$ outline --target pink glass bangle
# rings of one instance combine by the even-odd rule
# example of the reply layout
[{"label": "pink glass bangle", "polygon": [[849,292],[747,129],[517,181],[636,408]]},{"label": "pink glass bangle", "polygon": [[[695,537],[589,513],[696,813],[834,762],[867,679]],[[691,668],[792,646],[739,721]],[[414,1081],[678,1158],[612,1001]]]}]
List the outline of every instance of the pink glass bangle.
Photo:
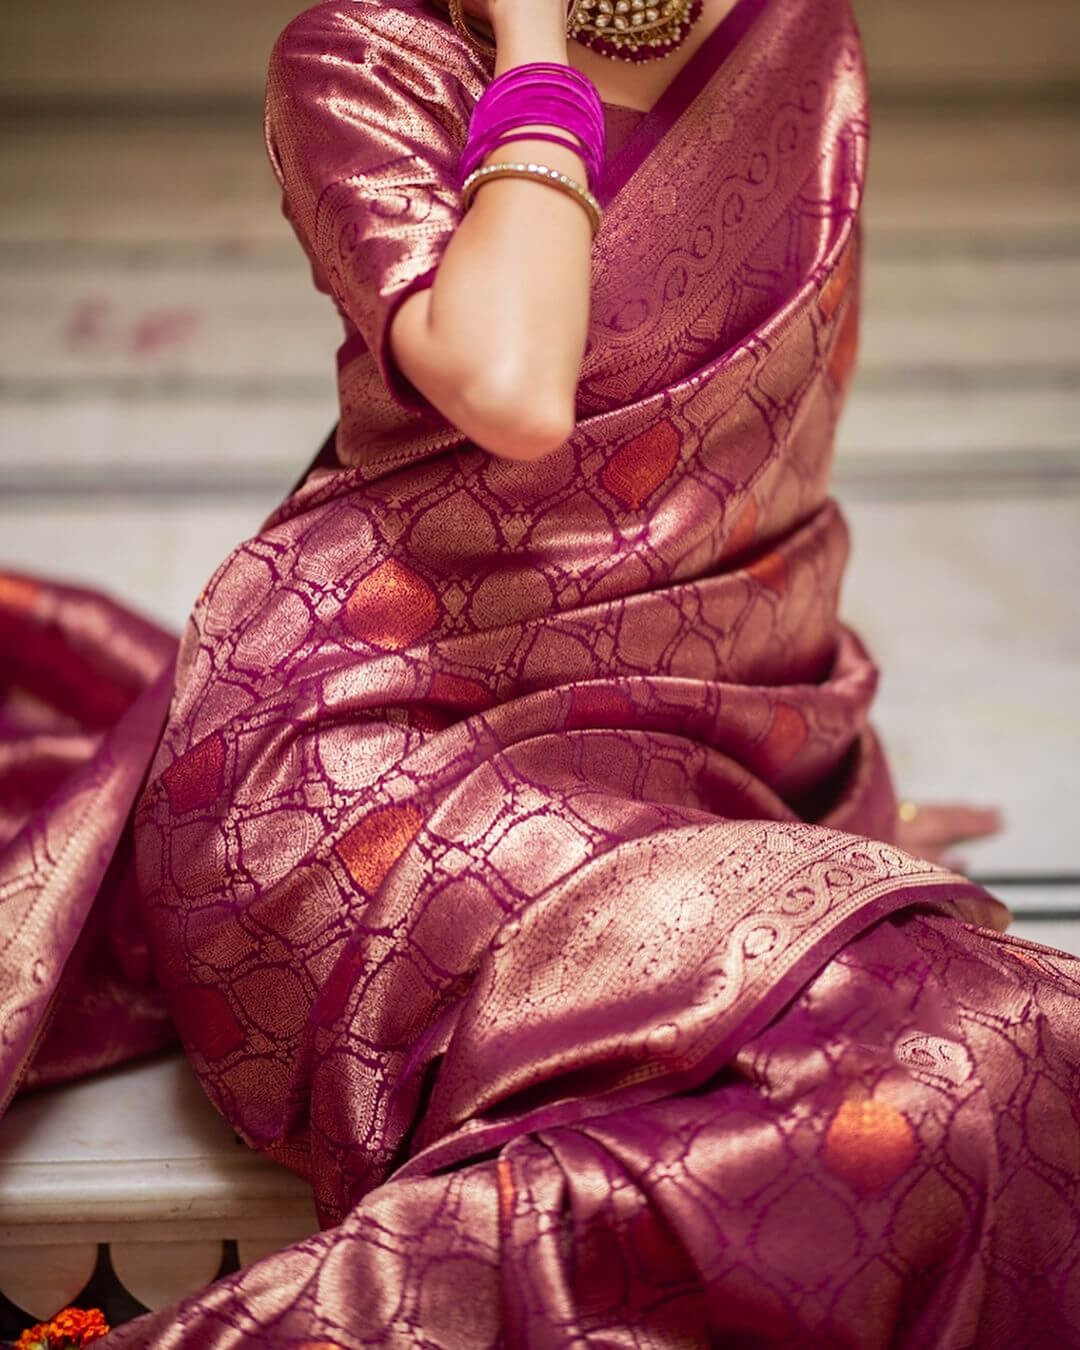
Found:
[{"label": "pink glass bangle", "polygon": [[[594,136],[601,139],[604,134],[603,106],[593,85],[547,74],[543,68],[534,75],[535,66],[523,66],[506,73],[514,79],[507,79],[505,84],[493,83],[482,95],[472,115],[485,125],[489,119],[505,117],[511,108],[517,113],[523,103],[552,102],[561,106],[574,123],[591,130]],[[520,77],[516,74],[519,70],[525,73]]]},{"label": "pink glass bangle", "polygon": [[[604,168],[605,126],[602,104],[593,82],[569,66],[546,62],[535,62],[515,67],[493,80],[484,91],[473,110],[466,146],[462,157],[459,185],[496,146],[511,138],[510,133],[527,126],[550,126],[577,138],[579,146],[569,145],[585,162],[590,185],[597,183]],[[548,133],[531,133],[535,139],[555,139]]]},{"label": "pink glass bangle", "polygon": [[459,187],[478,165],[484,159],[494,150],[521,140],[536,140],[560,145],[582,157],[582,147],[577,141],[553,133],[523,130],[513,130],[497,138],[474,147],[468,158],[463,157],[461,162]]},{"label": "pink glass bangle", "polygon": [[[563,134],[556,132],[525,129],[533,124],[512,118],[504,119],[481,131],[479,135],[470,137],[461,158],[459,172],[461,181],[494,149],[511,140],[525,138],[543,140],[562,145],[580,157],[585,162],[591,182],[595,183],[600,166],[593,162],[592,149],[572,133]],[[545,115],[540,125],[551,125],[549,118]]]},{"label": "pink glass bangle", "polygon": [[581,115],[581,109],[571,100],[534,91],[522,91],[523,96],[504,102],[496,107],[477,108],[470,126],[469,141],[470,145],[484,142],[494,135],[517,126],[543,124],[552,125],[579,137],[586,151],[585,157],[592,162],[592,168],[597,169],[602,165],[604,134],[603,125]]},{"label": "pink glass bangle", "polygon": [[601,142],[604,138],[603,120],[597,121],[591,115],[583,116],[579,102],[556,91],[538,90],[519,90],[519,94],[495,104],[476,108],[471,124],[475,123],[474,135],[481,135],[492,126],[512,121],[519,122],[535,113],[536,120],[554,119],[567,130],[571,130],[592,142]]},{"label": "pink glass bangle", "polygon": [[487,86],[472,114],[483,125],[490,119],[504,117],[510,107],[519,112],[522,102],[554,101],[563,106],[573,122],[591,130],[596,137],[602,138],[604,133],[603,107],[593,83],[571,67],[545,63],[528,63],[507,71]]},{"label": "pink glass bangle", "polygon": [[[502,119],[470,136],[462,156],[461,173],[462,178],[494,148],[508,137],[533,137],[537,139],[556,137],[555,143],[561,143],[581,158],[586,166],[590,182],[595,185],[604,167],[595,145],[582,131],[564,127],[564,120],[554,112],[538,109],[530,109],[526,115]],[[536,131],[527,131],[528,127],[536,127]]]}]

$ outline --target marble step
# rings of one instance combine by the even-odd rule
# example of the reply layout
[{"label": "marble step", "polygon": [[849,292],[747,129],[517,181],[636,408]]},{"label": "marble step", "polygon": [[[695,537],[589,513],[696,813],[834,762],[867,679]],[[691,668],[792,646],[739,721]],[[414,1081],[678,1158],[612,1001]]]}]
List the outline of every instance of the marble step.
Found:
[{"label": "marble step", "polygon": [[[288,242],[256,258],[183,257],[180,249],[163,248],[155,258],[120,255],[102,258],[76,248],[61,259],[0,248],[0,308],[7,318],[0,332],[0,392],[6,400],[53,401],[103,392],[133,398],[164,390],[178,396],[203,390],[241,394],[245,385],[282,385],[297,397],[309,396],[326,384],[341,327],[331,302],[314,290],[297,248]],[[895,257],[871,248],[865,274],[859,374],[864,386],[880,390],[918,384],[949,392],[1003,386],[1075,389],[1080,380],[1080,236],[1074,255],[1062,257]]]},{"label": "marble step", "polygon": [[[277,32],[301,8],[292,0],[232,0],[225,6],[209,0],[189,0],[182,6],[152,6],[133,0],[99,0],[91,8],[72,0],[51,0],[48,5],[14,7],[7,19],[4,45],[0,49],[0,84],[9,98],[44,100],[128,99],[133,100],[258,98],[268,50]],[[951,94],[1028,88],[1039,82],[1070,83],[1080,78],[1080,41],[1074,0],[1037,0],[1021,8],[1007,0],[910,0],[901,7],[884,0],[853,0],[877,89]]]},{"label": "marble step", "polygon": [[1080,499],[1026,497],[972,498],[850,499],[846,504],[854,545],[844,592],[843,612],[868,643],[883,673],[875,714],[902,794],[919,800],[980,801],[1002,806],[1008,827],[1000,838],[958,850],[976,871],[1042,874],[1080,871],[1080,847],[1071,804],[1080,788],[1080,718],[1076,698],[1080,650],[1080,605],[1075,584],[1080,558]]},{"label": "marble step", "polygon": [[1080,883],[1068,888],[1012,887],[998,887],[996,893],[1014,908],[1016,916],[1009,930],[1013,935],[1080,957]]},{"label": "marble step", "polygon": [[310,1187],[299,1177],[250,1150],[212,1108],[186,1060],[177,1052],[18,1098],[0,1122],[0,1247],[11,1246],[16,1235],[27,1246],[59,1241],[86,1244],[168,1236],[178,1240],[278,1237],[290,1241],[317,1228]]},{"label": "marble step", "polygon": [[242,1265],[318,1230],[310,1187],[299,1177],[251,1151],[212,1108],[184,1057],[176,1052],[17,1099],[0,1123],[0,1293],[32,1318],[47,1319],[80,1294],[100,1260],[99,1244],[108,1244],[112,1270],[125,1291],[148,1309],[167,1305],[213,1280],[222,1264],[224,1241],[234,1241]]},{"label": "marble step", "polygon": [[[145,116],[15,116],[0,141],[0,302],[10,321],[0,329],[0,490],[23,494],[119,489],[147,492],[285,487],[334,417],[332,361],[338,326],[328,302],[311,291],[306,264],[282,219],[254,116],[149,114]],[[903,482],[1005,484],[1032,473],[1055,487],[1080,477],[1077,327],[1080,308],[1080,143],[1069,110],[1046,106],[1004,119],[987,138],[984,114],[958,109],[935,119],[914,108],[893,110],[875,125],[867,209],[867,290],[860,368],[840,439],[840,470],[852,483]]]},{"label": "marble step", "polygon": [[[0,400],[0,439],[5,451],[0,473],[0,497],[21,498],[46,511],[49,501],[126,494],[147,497],[265,492],[268,502],[286,491],[317,449],[336,418],[335,394],[328,380],[298,393],[283,381],[165,398],[155,391],[133,397],[110,396],[109,392],[69,393],[67,397]],[[855,390],[840,428],[835,482],[841,489],[860,497],[1063,492],[1076,497],[1080,491],[1079,398],[1069,389],[948,391],[915,386],[905,390]]]},{"label": "marble step", "polygon": [[[868,642],[883,672],[875,720],[884,737],[902,792],[926,800],[980,800],[1002,806],[1009,826],[1002,836],[961,852],[979,872],[1046,874],[1080,872],[1080,850],[1072,805],[1080,796],[1080,717],[1076,710],[1076,672],[1080,665],[1080,603],[1074,583],[1080,561],[1080,497],[1027,495],[1022,497],[846,499],[854,543],[842,611]],[[31,570],[46,567],[105,589],[178,629],[198,592],[226,553],[253,532],[275,503],[270,491],[238,493],[226,499],[178,493],[170,497],[11,501],[0,505],[0,556],[5,564]]]},{"label": "marble step", "polygon": [[[62,270],[69,259],[126,251],[126,256],[151,257],[166,246],[176,246],[187,256],[243,260],[291,240],[279,212],[277,187],[266,159],[259,111],[153,108],[134,114],[105,109],[74,114],[10,107],[0,129],[0,256],[42,257]],[[1025,256],[1076,253],[1076,228],[1080,220],[1080,147],[1072,103],[1020,104],[991,112],[959,102],[951,107],[883,106],[873,117],[866,208],[867,229],[878,249],[923,259],[940,254],[1001,255],[1023,250]]]}]

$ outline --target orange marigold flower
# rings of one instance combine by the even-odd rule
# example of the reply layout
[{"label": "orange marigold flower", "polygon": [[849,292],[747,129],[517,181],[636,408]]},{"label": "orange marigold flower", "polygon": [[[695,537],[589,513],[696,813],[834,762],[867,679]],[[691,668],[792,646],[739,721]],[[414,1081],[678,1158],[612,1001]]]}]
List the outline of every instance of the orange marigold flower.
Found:
[{"label": "orange marigold flower", "polygon": [[48,1322],[36,1324],[23,1332],[15,1344],[15,1350],[79,1350],[106,1335],[110,1329],[99,1309],[84,1310],[70,1307],[63,1310]]}]

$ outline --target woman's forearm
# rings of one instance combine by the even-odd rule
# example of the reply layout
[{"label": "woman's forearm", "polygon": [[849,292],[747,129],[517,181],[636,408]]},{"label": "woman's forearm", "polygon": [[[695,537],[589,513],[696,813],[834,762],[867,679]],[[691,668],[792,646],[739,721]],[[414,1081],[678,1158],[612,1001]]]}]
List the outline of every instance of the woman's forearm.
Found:
[{"label": "woman's forearm", "polygon": [[[534,459],[562,444],[574,428],[576,390],[586,336],[589,308],[591,236],[589,219],[579,203],[542,183],[514,178],[484,184],[445,250],[433,286],[408,298],[399,309],[390,330],[391,353],[407,377],[446,416],[480,446],[499,456]],[[566,63],[565,0],[528,0],[492,8],[497,47],[496,74],[533,60]],[[584,158],[563,146],[522,138],[492,152],[483,163],[535,160],[586,182]]]}]

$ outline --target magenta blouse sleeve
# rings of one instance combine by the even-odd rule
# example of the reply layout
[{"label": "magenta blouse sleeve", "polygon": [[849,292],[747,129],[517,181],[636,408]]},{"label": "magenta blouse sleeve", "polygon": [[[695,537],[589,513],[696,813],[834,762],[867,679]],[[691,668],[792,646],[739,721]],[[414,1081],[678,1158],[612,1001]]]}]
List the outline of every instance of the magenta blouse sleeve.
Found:
[{"label": "magenta blouse sleeve", "polygon": [[430,412],[432,407],[396,366],[389,350],[389,326],[397,306],[412,292],[432,282],[440,257],[461,217],[456,171],[472,108],[451,60],[432,50],[433,21],[396,7],[361,2],[318,6],[291,23],[274,46],[268,76],[266,112],[267,147],[284,195],[284,209],[311,260],[319,284],[325,285],[373,354],[389,392],[404,408]]}]

